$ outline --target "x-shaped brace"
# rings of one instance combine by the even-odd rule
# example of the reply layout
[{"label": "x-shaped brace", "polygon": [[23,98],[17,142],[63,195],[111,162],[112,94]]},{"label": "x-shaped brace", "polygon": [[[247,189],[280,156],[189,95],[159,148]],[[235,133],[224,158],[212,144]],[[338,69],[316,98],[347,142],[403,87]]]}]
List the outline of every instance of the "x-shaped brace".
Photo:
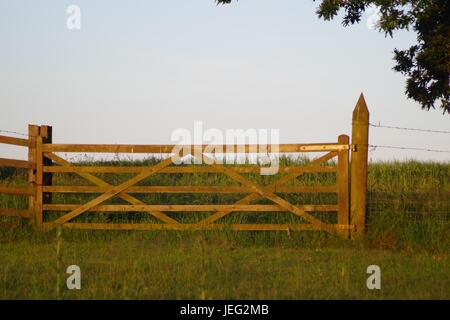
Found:
[{"label": "x-shaped brace", "polygon": [[[303,174],[302,172],[289,174],[273,182],[267,188],[262,188],[246,178],[242,176],[235,171],[222,165],[216,164],[212,164],[218,172],[225,173],[233,179],[249,187],[253,188],[256,192],[247,196],[235,203],[235,205],[242,205],[247,204],[259,198],[264,197],[274,202],[289,211],[303,218],[312,224],[326,230],[332,230],[328,225],[295,206],[273,193],[276,187]],[[218,212],[199,222],[198,224],[209,224],[229,214],[234,211],[221,211],[223,212]],[[336,152],[331,152],[314,160],[308,165],[305,167],[314,167],[320,165],[320,164],[329,160],[336,156]],[[204,158],[208,159],[204,154]],[[210,163],[214,162],[210,159]]]},{"label": "x-shaped brace", "polygon": [[[172,163],[172,158],[168,158],[158,164],[143,171],[143,172],[118,186],[113,186],[91,174],[79,172],[76,173],[89,181],[99,186],[106,187],[111,187],[107,192],[93,200],[65,215],[52,222],[51,228],[59,224],[62,224],[76,217],[103,202],[117,195],[126,201],[134,205],[146,204],[125,192],[126,189],[168,166]],[[179,224],[179,222],[171,218],[162,212],[146,211],[155,217],[169,224]],[[73,167],[69,162],[54,154],[50,153],[45,153],[46,157],[63,166],[69,167]]]}]

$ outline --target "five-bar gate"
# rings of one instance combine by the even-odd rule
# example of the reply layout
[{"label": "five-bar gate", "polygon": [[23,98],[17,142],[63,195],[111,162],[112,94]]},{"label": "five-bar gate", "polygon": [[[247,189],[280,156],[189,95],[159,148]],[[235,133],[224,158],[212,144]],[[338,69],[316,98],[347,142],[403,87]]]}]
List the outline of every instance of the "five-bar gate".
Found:
[{"label": "five-bar gate", "polygon": [[[52,144],[52,127],[29,125],[29,139],[22,139],[0,136],[0,143],[12,144],[28,148],[28,161],[0,159],[0,165],[28,169],[28,186],[0,186],[0,193],[28,196],[28,210],[0,209],[1,214],[31,218],[36,226],[45,230],[50,230],[58,226],[65,228],[76,229],[141,230],[211,230],[220,229],[266,231],[316,230],[332,233],[345,238],[364,235],[365,223],[365,200],[367,172],[368,110],[361,95],[353,115],[352,144],[347,135],[340,135],[336,142],[317,144],[284,144],[277,146],[277,153],[284,154],[308,152],[322,154],[303,166],[293,165],[280,166],[276,178],[268,184],[257,183],[245,175],[261,171],[259,166],[227,165],[215,162],[205,153],[206,145],[186,146],[193,156],[207,165],[174,165],[172,155],[175,145],[134,145]],[[89,166],[71,162],[63,158],[60,153],[135,153],[167,155],[158,162],[147,166]],[[137,194],[161,194],[197,193],[232,194],[244,195],[237,202],[226,204],[190,204],[149,203],[140,199]],[[190,185],[142,185],[143,181],[157,174],[193,174],[191,173],[224,175],[237,184],[232,186]],[[223,219],[237,212],[289,214],[300,218],[301,222],[292,223],[221,223]],[[105,222],[86,221],[78,219],[86,213],[145,213],[154,218],[155,222],[122,223],[112,220]],[[337,202],[333,204],[297,204],[287,200],[284,194],[300,194],[304,193],[336,193]],[[290,182],[306,174],[319,174],[334,173],[336,177],[335,185],[291,186]],[[84,179],[86,185],[53,185],[52,175],[70,172]],[[92,196],[83,203],[57,203],[51,199],[54,193],[63,194],[88,194]],[[172,214],[179,213],[210,212],[210,215],[192,223],[185,223]],[[229,153],[256,150],[259,146],[244,145],[224,146],[223,153]],[[127,174],[128,178],[115,184],[102,179],[98,174]],[[337,214],[336,223],[323,220],[315,212]],[[254,203],[262,199],[266,200],[266,204]],[[115,199],[120,199],[120,203],[110,202]],[[329,161],[334,159],[336,164],[330,165]],[[267,151],[272,152],[270,144]],[[352,160],[350,169],[350,152]]]}]

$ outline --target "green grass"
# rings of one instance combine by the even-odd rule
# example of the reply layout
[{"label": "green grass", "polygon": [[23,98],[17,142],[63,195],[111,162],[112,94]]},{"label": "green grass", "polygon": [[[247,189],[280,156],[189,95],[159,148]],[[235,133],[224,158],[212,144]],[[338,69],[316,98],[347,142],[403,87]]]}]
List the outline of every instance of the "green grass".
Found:
[{"label": "green grass", "polygon": [[[368,233],[364,242],[358,243],[342,240],[332,235],[317,232],[243,232],[95,231],[64,230],[61,241],[61,298],[66,299],[402,299],[450,299],[449,251],[450,209],[450,163],[424,163],[412,161],[407,162],[372,163],[369,167]],[[0,217],[0,299],[56,299],[57,256],[55,232],[43,233],[36,231],[23,220]],[[159,174],[141,183],[147,185],[236,185],[223,175],[165,175]],[[162,195],[136,195],[146,203],[232,203],[244,195]],[[224,222],[299,222],[289,214],[278,215],[235,213]],[[109,215],[89,214],[76,219],[83,221],[152,221],[147,216],[138,214]],[[63,288],[66,279],[65,268],[72,264],[80,265],[82,274],[82,290],[70,291]],[[366,287],[366,268],[371,264],[380,265],[382,273],[382,290],[369,291]],[[333,184],[336,177],[332,174],[309,174],[295,180],[291,185]],[[332,203],[337,200],[333,194],[282,196],[296,203]],[[25,175],[20,172],[2,170],[0,174],[1,184],[25,184]],[[59,174],[54,177],[54,185],[88,185],[83,179],[71,174]],[[26,208],[26,198],[0,195],[0,207]],[[92,196],[72,195],[54,195],[54,203],[82,203]],[[98,176],[115,185],[130,175],[113,176],[105,174]],[[185,222],[198,221],[199,214],[180,214],[171,214]],[[137,163],[119,160],[105,165],[131,165],[150,164],[153,160]],[[245,175],[256,182],[266,184],[275,178]],[[304,164],[306,159],[281,159],[286,164],[290,162]],[[119,199],[110,203],[122,203]]]}]

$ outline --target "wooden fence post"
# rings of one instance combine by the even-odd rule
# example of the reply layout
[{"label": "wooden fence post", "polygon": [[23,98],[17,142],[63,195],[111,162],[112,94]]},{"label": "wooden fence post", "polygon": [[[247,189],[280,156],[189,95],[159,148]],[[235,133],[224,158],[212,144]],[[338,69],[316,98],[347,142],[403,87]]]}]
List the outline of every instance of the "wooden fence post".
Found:
[{"label": "wooden fence post", "polygon": [[369,128],[369,112],[362,92],[353,112],[352,131],[351,173],[351,193],[350,197],[351,207],[351,224],[355,224],[356,228],[354,232],[352,232],[352,239],[361,239],[365,236],[366,220],[366,205],[367,183],[368,148]]},{"label": "wooden fence post", "polygon": [[[338,152],[338,173],[337,177],[338,189],[338,211],[337,220],[338,224],[343,225],[350,225],[349,204],[350,197],[349,192],[350,192],[349,183],[349,150],[345,149]],[[345,135],[340,135],[338,138],[338,144],[349,144],[349,136]],[[345,239],[349,239],[350,235],[349,230],[339,230],[339,235]]]},{"label": "wooden fence post", "polygon": [[36,186],[35,209],[35,217],[36,225],[39,229],[43,229],[43,151],[42,153],[43,140],[45,136],[45,130],[43,127],[39,127],[39,134],[36,140]]},{"label": "wooden fence post", "polygon": [[28,183],[29,187],[33,190],[33,195],[28,197],[28,208],[31,213],[33,217],[32,222],[36,225],[37,220],[36,217],[36,211],[35,207],[37,190],[36,189],[36,150],[37,138],[39,134],[39,126],[33,125],[28,125],[28,138],[29,142],[28,149],[28,161],[29,165],[28,174]]}]

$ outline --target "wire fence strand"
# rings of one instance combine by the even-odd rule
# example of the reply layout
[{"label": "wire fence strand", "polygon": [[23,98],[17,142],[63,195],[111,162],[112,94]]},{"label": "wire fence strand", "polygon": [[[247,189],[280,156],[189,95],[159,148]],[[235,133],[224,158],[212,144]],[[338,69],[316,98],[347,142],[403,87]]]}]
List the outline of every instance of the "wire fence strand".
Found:
[{"label": "wire fence strand", "polygon": [[370,126],[380,128],[394,129],[399,130],[416,131],[420,132],[433,133],[450,134],[450,131],[441,130],[421,129],[417,128],[413,128],[394,126],[390,126],[378,124],[369,123]]},{"label": "wire fence strand", "polygon": [[375,145],[369,144],[368,147],[373,149],[370,151],[374,151],[378,148],[383,148],[394,149],[405,150],[424,151],[429,152],[446,153],[450,153],[450,150],[431,149],[427,148],[411,147],[394,146],[386,145]]},{"label": "wire fence strand", "polygon": [[20,132],[5,130],[0,130],[0,133],[12,134],[22,136],[28,137],[28,134]]}]

